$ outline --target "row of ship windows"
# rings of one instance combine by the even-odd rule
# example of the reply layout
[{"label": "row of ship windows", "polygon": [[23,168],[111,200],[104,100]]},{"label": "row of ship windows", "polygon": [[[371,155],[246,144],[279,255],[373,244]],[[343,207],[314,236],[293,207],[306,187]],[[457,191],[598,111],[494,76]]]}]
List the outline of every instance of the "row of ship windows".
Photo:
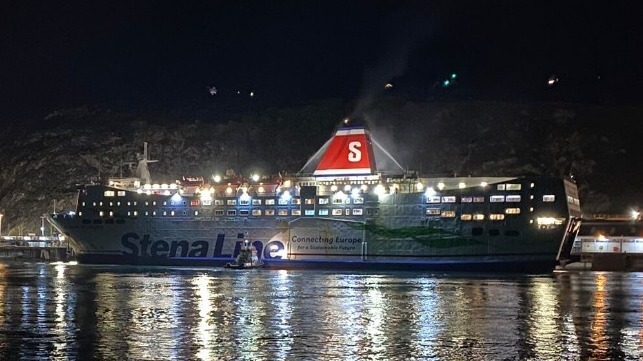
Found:
[{"label": "row of ship windows", "polygon": [[[230,209],[225,211],[223,210],[214,210],[214,216],[221,216],[225,215],[230,216],[250,216],[286,216],[290,215],[295,216],[301,216],[302,212],[299,208],[290,210],[286,209],[268,209],[264,210],[260,209],[246,210],[234,210]],[[351,209],[317,209],[317,216],[327,216],[329,215],[338,216],[347,215],[360,216],[364,215],[364,209],[360,208],[355,208]],[[427,216],[439,216],[443,218],[456,218],[456,211],[442,211],[439,209],[429,208],[425,210]],[[155,216],[160,215],[164,216],[187,215],[187,211],[178,212],[174,211],[145,211],[140,213],[141,215],[150,216]],[[520,208],[506,208],[505,213],[489,214],[489,220],[505,220],[505,215],[520,214]],[[481,221],[485,219],[485,215],[477,213],[475,214],[467,214],[465,213],[460,215],[460,219],[464,221]],[[115,212],[111,211],[107,212],[101,210],[98,214],[102,217],[106,216],[113,217]],[[308,209],[303,212],[304,216],[315,216],[315,209]],[[378,215],[378,209],[366,209],[366,215]],[[138,216],[139,211],[128,211],[126,216]],[[194,216],[198,216],[200,211],[193,211]],[[82,216],[82,212],[79,212],[79,216]]]},{"label": "row of ship windows", "polygon": [[[521,184],[498,184],[497,186],[497,190],[508,191],[518,191],[522,189]],[[126,196],[126,192],[124,191],[117,191],[107,190],[103,193],[105,197],[112,197],[117,196],[122,197]],[[366,182],[362,184],[375,184],[375,182]],[[303,183],[300,185],[306,185],[309,183]],[[532,182],[531,187],[533,188],[534,184]]]},{"label": "row of ship windows", "polygon": [[[426,216],[439,216],[443,218],[456,218],[456,211],[440,211],[440,209],[426,209]],[[505,220],[505,214],[509,215],[514,214],[520,214],[520,208],[507,208],[504,213],[495,213],[489,214],[489,220]],[[460,219],[464,221],[483,221],[485,218],[485,214],[475,213],[477,214],[466,214],[464,213],[460,215]]]},{"label": "row of ship windows", "polygon": [[[238,204],[242,206],[255,205],[301,205],[301,199],[295,198],[289,200],[281,198],[277,199],[238,199],[229,199],[225,200],[221,199],[207,200],[191,200],[189,205],[194,206],[202,205],[207,206],[213,205],[218,206],[228,205],[233,206]],[[493,195],[488,199],[492,203],[500,203],[504,202],[513,203],[521,201],[521,195]],[[457,203],[457,196],[429,196],[425,201],[430,204],[441,203]],[[332,204],[351,204],[351,199],[353,204],[359,205],[364,203],[364,199],[360,197],[356,198],[347,197],[345,198],[332,198]],[[479,196],[473,197],[469,196],[463,196],[460,203],[481,203],[485,202],[485,196]],[[542,202],[555,202],[555,195],[543,195]],[[323,205],[331,203],[329,198],[318,198],[318,204]],[[170,201],[170,205],[187,205],[186,201]],[[315,199],[304,199],[304,204],[309,205],[315,204]],[[145,206],[156,205],[157,201],[146,201]],[[572,197],[568,197],[569,203],[579,203]],[[102,206],[104,202],[92,202],[93,206]],[[127,202],[128,207],[132,205],[137,206],[137,201]],[[118,201],[115,205],[120,206],[122,202]],[[168,201],[162,201],[163,205],[167,205]],[[109,202],[109,206],[113,206],[114,202]],[[86,202],[82,202],[82,206],[86,206]],[[534,199],[532,194],[529,199]]]},{"label": "row of ship windows", "polygon": [[[493,195],[488,198],[491,203],[512,202],[521,202],[521,195]],[[457,196],[428,196],[426,202],[429,203],[457,203]],[[485,196],[462,196],[461,199],[461,203],[481,203],[485,202]],[[542,200],[544,202],[555,202],[555,195],[543,195]],[[529,199],[533,199],[533,195],[531,195]]]},{"label": "row of ship windows", "polygon": [[[208,206],[212,205],[219,206],[227,205],[229,206],[233,206],[238,204],[242,206],[255,205],[301,205],[301,199],[295,198],[289,200],[280,198],[278,200],[272,199],[238,199],[232,199],[197,200],[190,200],[190,206],[197,206],[201,205]],[[364,204],[364,199],[360,197],[355,198],[348,197],[344,198],[336,198],[332,200],[332,204],[351,204],[351,198],[352,200],[352,204]],[[330,198],[318,198],[318,204],[323,205],[330,204]],[[186,205],[187,201],[176,201],[170,200],[170,205]],[[315,205],[315,199],[310,199],[304,199],[304,204],[309,205]],[[147,206],[151,205],[153,206],[158,205],[156,201],[146,201],[143,203]],[[121,201],[115,202],[104,202],[109,204],[109,206],[121,206]],[[137,205],[138,201],[126,201],[127,206]],[[92,202],[92,206],[103,206],[103,201],[99,202]],[[161,205],[167,205],[168,201],[163,201]],[[82,202],[83,207],[87,206],[87,202]]]},{"label": "row of ship windows", "polygon": [[[214,210],[214,216],[238,216],[274,216],[276,215],[281,216],[301,216],[303,212],[299,209],[294,209],[289,211],[288,209],[277,209],[279,210],[269,209],[264,210],[258,209],[250,210],[227,210],[225,213],[224,210]],[[360,216],[364,215],[364,209],[360,208],[355,208],[351,209],[321,209],[317,210],[317,216],[327,216],[329,215],[338,216],[347,215]],[[146,211],[142,212],[134,211],[128,211],[126,216],[136,216],[140,215],[151,216],[155,216],[159,215],[166,216],[173,216],[180,215],[187,216],[188,211]],[[366,215],[379,215],[379,209],[366,209]],[[100,210],[99,216],[103,217],[107,216],[114,217],[114,211],[105,212]],[[315,210],[312,209],[303,211],[304,216],[315,216]],[[199,216],[199,211],[193,211],[194,216]],[[79,212],[79,216],[82,216],[82,212]]]}]

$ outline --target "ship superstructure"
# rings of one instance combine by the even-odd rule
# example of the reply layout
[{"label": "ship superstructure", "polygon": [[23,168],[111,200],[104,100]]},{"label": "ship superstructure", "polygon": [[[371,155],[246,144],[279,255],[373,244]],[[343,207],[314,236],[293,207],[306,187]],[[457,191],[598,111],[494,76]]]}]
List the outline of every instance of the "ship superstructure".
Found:
[{"label": "ship superstructure", "polygon": [[525,177],[424,177],[414,172],[378,172],[369,132],[364,126],[345,126],[337,130],[334,136],[325,146],[313,173],[272,177],[260,176],[241,177],[232,172],[210,179],[199,177],[184,177],[172,183],[153,183],[141,176],[147,171],[147,150],[139,160],[139,176],[80,186],[76,212],[55,214],[48,218],[61,232],[70,237],[80,262],[168,265],[222,266],[236,258],[246,238],[250,240],[267,268],[321,268],[461,270],[546,272],[553,269],[562,246],[573,234],[581,213],[576,186],[571,180]]}]

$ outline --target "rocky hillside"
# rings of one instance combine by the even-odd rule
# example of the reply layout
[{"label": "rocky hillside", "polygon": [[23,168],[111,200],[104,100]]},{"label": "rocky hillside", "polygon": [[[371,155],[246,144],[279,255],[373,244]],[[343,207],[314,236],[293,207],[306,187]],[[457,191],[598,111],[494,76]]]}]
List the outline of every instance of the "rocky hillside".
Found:
[{"label": "rocky hillside", "polygon": [[[243,174],[258,172],[297,172],[327,139],[342,119],[354,106],[335,99],[288,109],[269,109],[230,116],[228,120],[215,122],[203,111],[198,119],[186,116],[162,116],[88,107],[56,111],[34,120],[1,119],[6,125],[0,134],[0,213],[4,213],[2,234],[38,233],[41,214],[57,209],[74,209],[75,185],[96,178],[126,174],[146,140],[149,144],[150,158],[160,160],[150,166],[154,179],[170,181],[182,175],[210,175],[231,168]],[[641,109],[620,107],[593,107],[568,104],[522,104],[490,102],[434,102],[418,103],[398,98],[384,98],[364,115],[376,140],[406,168],[437,175],[512,175],[539,174],[559,176],[573,174],[579,182],[584,212],[625,212],[628,207],[643,205],[642,177],[643,151],[638,139],[643,133]]]}]

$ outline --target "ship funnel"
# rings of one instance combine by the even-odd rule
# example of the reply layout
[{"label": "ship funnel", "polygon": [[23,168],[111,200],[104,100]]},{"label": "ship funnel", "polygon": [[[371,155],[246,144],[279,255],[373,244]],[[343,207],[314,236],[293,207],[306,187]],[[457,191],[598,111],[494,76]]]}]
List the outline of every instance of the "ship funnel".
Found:
[{"label": "ship funnel", "polygon": [[372,144],[369,133],[364,126],[346,123],[338,129],[328,145],[313,174],[316,176],[339,175],[371,175],[375,173],[376,169],[375,159],[373,153]]}]

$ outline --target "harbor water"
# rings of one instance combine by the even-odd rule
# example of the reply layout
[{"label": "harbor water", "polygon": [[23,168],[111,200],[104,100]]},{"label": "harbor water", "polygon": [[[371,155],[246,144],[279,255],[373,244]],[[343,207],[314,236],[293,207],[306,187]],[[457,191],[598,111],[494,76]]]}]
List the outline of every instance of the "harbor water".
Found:
[{"label": "harbor water", "polygon": [[387,272],[345,272],[154,268],[78,265],[62,263],[14,263],[0,264],[0,360],[13,360],[387,360],[640,360],[643,356],[643,273],[558,272],[545,275],[460,274]]}]

